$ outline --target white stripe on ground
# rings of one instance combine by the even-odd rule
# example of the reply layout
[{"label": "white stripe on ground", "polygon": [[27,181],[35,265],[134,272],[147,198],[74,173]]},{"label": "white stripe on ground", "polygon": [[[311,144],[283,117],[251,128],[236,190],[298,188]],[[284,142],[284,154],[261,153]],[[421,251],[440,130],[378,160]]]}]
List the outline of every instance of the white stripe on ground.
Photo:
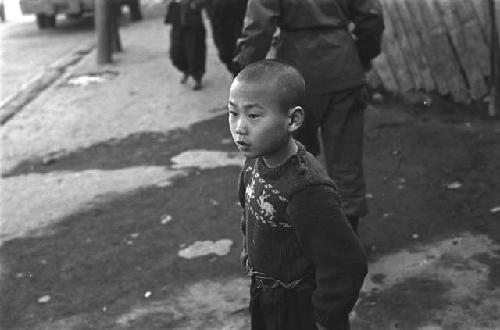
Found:
[{"label": "white stripe on ground", "polygon": [[0,245],[7,240],[33,233],[34,230],[39,230],[38,234],[43,234],[43,228],[77,211],[90,207],[94,204],[123,193],[147,186],[156,185],[162,186],[168,185],[173,178],[183,175],[186,171],[174,170],[168,170],[164,167],[154,166],[152,167],[134,167],[110,171],[100,170],[90,170],[79,172],[54,172],[47,174],[33,174],[4,178],[0,180],[2,195],[0,237]]},{"label": "white stripe on ground", "polygon": [[192,150],[181,153],[171,159],[174,164],[172,167],[175,169],[190,167],[196,167],[202,169],[210,169],[223,166],[242,166],[244,162],[244,157],[238,152],[225,152],[219,151],[197,150]]}]

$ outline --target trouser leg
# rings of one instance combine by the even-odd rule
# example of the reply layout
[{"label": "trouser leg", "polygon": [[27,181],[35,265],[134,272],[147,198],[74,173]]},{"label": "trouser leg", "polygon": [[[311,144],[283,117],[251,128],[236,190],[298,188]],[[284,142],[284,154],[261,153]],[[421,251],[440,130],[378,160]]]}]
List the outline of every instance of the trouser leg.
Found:
[{"label": "trouser leg", "polygon": [[205,41],[206,33],[204,27],[194,27],[188,29],[188,33],[186,33],[185,47],[185,51],[187,55],[188,59],[187,60],[189,68],[189,74],[196,80],[201,80],[205,72],[206,54],[206,39]]},{"label": "trouser leg", "polygon": [[365,195],[366,189],[363,167],[364,112],[366,105],[364,100],[362,87],[332,94],[331,100],[322,122],[321,129],[324,148],[326,165],[328,173],[338,186],[339,192],[343,200],[343,208],[346,215],[352,218],[358,218],[366,215],[368,211]]},{"label": "trouser leg", "polygon": [[314,316],[312,301],[312,293],[314,289],[313,285],[307,288],[286,290],[282,288],[274,288],[274,289],[258,287],[253,279],[251,286],[250,303],[251,330],[317,330],[316,323]]},{"label": "trouser leg", "polygon": [[184,37],[184,32],[181,27],[173,26],[171,30],[170,51],[170,57],[173,65],[180,71],[186,73],[188,72],[187,54],[186,54],[184,45],[183,41]]},{"label": "trouser leg", "polygon": [[320,154],[320,143],[318,135],[318,131],[321,124],[321,120],[328,106],[330,99],[330,94],[307,94],[304,99],[303,105],[305,113],[305,117],[304,122],[294,136],[299,142],[303,144],[307,151],[316,156]]}]

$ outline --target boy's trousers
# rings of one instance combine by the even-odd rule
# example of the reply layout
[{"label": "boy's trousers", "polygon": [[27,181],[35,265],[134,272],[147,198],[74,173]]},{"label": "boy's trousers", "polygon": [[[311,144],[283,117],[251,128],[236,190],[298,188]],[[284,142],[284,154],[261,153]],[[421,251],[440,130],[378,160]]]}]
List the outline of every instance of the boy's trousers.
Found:
[{"label": "boy's trousers", "polygon": [[365,94],[365,86],[337,92],[319,93],[308,92],[303,103],[306,115],[304,123],[295,136],[305,147],[307,151],[316,156],[320,153],[320,143],[318,137],[318,129],[321,128],[321,134],[327,171],[329,175],[336,183],[343,201],[343,208],[346,215],[356,217],[361,217],[367,215],[368,211],[365,195],[366,187],[363,170],[364,111],[366,107]]},{"label": "boy's trousers", "polygon": [[273,288],[261,288],[253,278],[250,290],[250,301],[251,329],[254,330],[317,330],[316,323],[313,313],[313,308],[311,299],[314,288],[312,285],[302,285],[293,289],[284,289],[283,287]]}]

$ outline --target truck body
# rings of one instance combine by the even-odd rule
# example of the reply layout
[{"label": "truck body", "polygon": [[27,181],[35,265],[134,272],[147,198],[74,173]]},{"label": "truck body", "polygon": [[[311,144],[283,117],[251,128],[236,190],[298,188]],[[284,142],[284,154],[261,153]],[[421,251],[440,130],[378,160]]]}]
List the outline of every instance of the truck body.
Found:
[{"label": "truck body", "polygon": [[[66,16],[74,18],[79,17],[86,13],[93,13],[95,5],[95,0],[20,0],[20,6],[22,14],[32,14],[36,15],[36,21],[39,28],[51,27],[55,27],[55,19],[57,14],[65,14]],[[123,5],[129,6],[131,19],[135,21],[142,19],[139,0],[108,0],[111,1],[116,1]]]},{"label": "truck body", "polygon": [[21,12],[24,14],[36,14],[55,15],[61,13],[72,15],[77,15],[82,14],[86,12],[90,12],[94,10],[94,0],[21,0],[20,2]]}]

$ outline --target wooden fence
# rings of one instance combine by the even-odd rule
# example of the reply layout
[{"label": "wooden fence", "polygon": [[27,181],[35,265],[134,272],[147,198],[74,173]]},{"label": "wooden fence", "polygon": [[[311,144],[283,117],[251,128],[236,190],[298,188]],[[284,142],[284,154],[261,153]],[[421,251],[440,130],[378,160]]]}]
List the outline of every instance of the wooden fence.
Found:
[{"label": "wooden fence", "polygon": [[[404,92],[412,90],[420,90],[430,92],[437,92],[444,95],[451,95],[456,102],[465,103],[485,97],[489,92],[488,81],[490,77],[490,21],[487,0],[380,0],[383,5],[386,25],[382,47],[382,53],[373,61],[374,67],[370,76],[370,83],[375,86],[381,86],[387,90],[395,92]],[[500,17],[500,0],[495,0],[497,17]]]}]

